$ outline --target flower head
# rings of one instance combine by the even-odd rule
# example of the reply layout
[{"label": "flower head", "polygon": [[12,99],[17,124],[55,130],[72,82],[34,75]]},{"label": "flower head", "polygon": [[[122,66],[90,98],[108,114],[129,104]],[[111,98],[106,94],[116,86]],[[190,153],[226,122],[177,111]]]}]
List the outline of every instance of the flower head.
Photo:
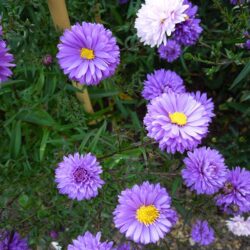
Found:
[{"label": "flower head", "polygon": [[147,75],[147,79],[144,83],[144,88],[142,92],[142,96],[147,100],[151,100],[159,96],[164,93],[168,93],[168,92],[172,91],[176,93],[181,93],[185,92],[185,87],[184,87],[182,78],[179,75],[172,71],[168,70],[161,69],[159,70],[155,70],[153,74],[149,74]]},{"label": "flower head", "polygon": [[211,244],[214,240],[215,239],[214,234],[214,229],[209,226],[207,221],[203,221],[197,220],[197,221],[192,227],[191,235],[194,242],[195,242],[202,246],[206,246]]},{"label": "flower head", "polygon": [[191,94],[195,99],[196,101],[200,103],[205,107],[207,114],[210,119],[210,122],[215,115],[214,112],[214,104],[212,100],[212,98],[208,98],[206,93],[201,93],[200,91],[196,91],[198,92],[192,93]]},{"label": "flower head", "polygon": [[119,203],[114,212],[114,222],[116,227],[119,228],[121,233],[125,233],[126,237],[130,238],[137,243],[147,244],[150,243],[154,243],[165,236],[176,223],[178,218],[176,212],[170,207],[171,203],[171,199],[168,194],[165,188],[162,188],[159,183],[155,185],[145,181],[142,185],[136,185],[129,189],[124,190],[119,197]]},{"label": "flower head", "polygon": [[230,231],[235,235],[240,236],[250,236],[250,217],[246,220],[242,217],[238,215],[226,221],[227,226]]},{"label": "flower head", "polygon": [[164,46],[163,44],[159,47],[158,51],[160,58],[167,60],[168,62],[172,62],[179,58],[181,54],[181,46],[174,40],[168,40]]},{"label": "flower head", "polygon": [[28,243],[26,238],[20,238],[22,237],[18,234],[20,233],[14,232],[13,233],[11,232],[4,231],[0,233],[0,250],[6,250],[4,249],[13,250],[28,250]]},{"label": "flower head", "polygon": [[188,152],[188,157],[184,158],[185,167],[182,171],[182,176],[186,185],[192,190],[194,190],[199,194],[206,194],[211,195],[219,191],[220,188],[222,188],[226,180],[227,174],[227,167],[225,166],[224,159],[220,153],[216,150],[204,147],[199,148],[195,148],[193,152]]},{"label": "flower head", "polygon": [[14,58],[12,54],[8,53],[9,49],[8,49],[5,41],[1,40],[0,43],[0,84],[8,79],[12,74],[12,72],[10,68],[15,66],[16,65],[12,63],[14,60]]},{"label": "flower head", "polygon": [[243,4],[249,2],[248,0],[230,0],[231,4],[235,5],[239,4]]},{"label": "flower head", "polygon": [[239,168],[241,167],[237,167],[228,172],[226,181],[224,185],[222,193],[217,196],[216,199],[216,204],[222,208],[226,213],[233,214],[237,215],[246,212],[250,212],[250,171],[243,169]]},{"label": "flower head", "polygon": [[119,245],[118,248],[114,249],[115,250],[132,250],[132,248],[129,243],[126,243]]},{"label": "flower head", "polygon": [[42,62],[45,66],[47,66],[51,64],[52,64],[53,60],[53,57],[49,54],[47,54],[43,57]]},{"label": "flower head", "polygon": [[167,94],[165,92],[162,96],[154,98],[147,107],[148,111],[144,119],[144,123],[148,132],[148,136],[159,142],[160,149],[165,150],[169,153],[181,152],[182,153],[186,150],[193,150],[200,143],[202,138],[208,133],[208,125],[210,120],[205,108],[202,104],[198,102],[188,93],[177,94],[172,92]]},{"label": "flower head", "polygon": [[246,49],[250,50],[250,39],[248,39],[245,43],[244,45]]},{"label": "flower head", "polygon": [[185,13],[187,17],[185,21],[176,25],[176,28],[173,34],[173,38],[180,44],[186,46],[194,45],[197,41],[199,39],[200,35],[203,30],[200,25],[200,19],[195,18],[198,8],[197,6],[192,5],[192,3],[186,0],[183,2],[189,6]]},{"label": "flower head", "polygon": [[3,32],[1,22],[2,17],[0,15],[0,36],[4,35],[3,34]]},{"label": "flower head", "polygon": [[61,162],[56,170],[56,180],[58,189],[61,194],[67,194],[69,198],[79,200],[90,199],[98,195],[98,189],[101,188],[104,182],[100,177],[101,172],[102,174],[102,169],[100,165],[95,156],[89,153],[85,155],[81,155],[78,153],[73,154],[75,155],[64,156],[63,161]]},{"label": "flower head", "polygon": [[100,241],[101,237],[101,233],[99,231],[96,236],[92,235],[90,232],[86,232],[83,236],[78,236],[77,239],[73,240],[73,244],[68,245],[68,250],[112,250],[113,242],[102,242]]},{"label": "flower head", "polygon": [[139,11],[138,10],[137,17],[135,23],[135,27],[137,30],[137,34],[140,39],[145,45],[149,45],[152,47],[156,46],[160,46],[162,43],[166,44],[167,40],[167,36],[171,35],[175,29],[176,24],[183,22],[187,16],[184,12],[188,7],[188,5],[184,5],[183,0],[156,0],[158,1],[152,0],[146,0],[145,5],[144,3]]},{"label": "flower head", "polygon": [[57,56],[59,63],[65,74],[69,76],[70,79],[78,81],[82,84],[91,85],[97,85],[102,80],[113,75],[120,61],[120,55],[119,48],[116,43],[116,39],[112,35],[112,33],[101,24],[96,24],[83,22],[82,25],[78,23],[72,26],[70,30],[66,30],[60,39],[60,43],[58,46],[59,51]]}]

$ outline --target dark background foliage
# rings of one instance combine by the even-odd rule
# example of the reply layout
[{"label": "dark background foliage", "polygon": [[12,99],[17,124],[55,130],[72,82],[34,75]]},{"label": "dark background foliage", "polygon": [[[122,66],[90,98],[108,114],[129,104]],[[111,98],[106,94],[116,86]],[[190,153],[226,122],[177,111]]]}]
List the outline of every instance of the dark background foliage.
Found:
[{"label": "dark background foliage", "polygon": [[[214,99],[216,116],[210,128],[210,133],[203,143],[221,151],[229,167],[240,166],[250,169],[249,129],[250,101],[249,77],[250,69],[249,52],[240,46],[247,40],[243,34],[249,26],[249,6],[234,7],[226,1],[214,0],[193,1],[199,6],[199,13],[204,31],[200,40],[196,46],[185,48],[180,59],[170,65],[159,59],[156,50],[139,43],[134,27],[135,14],[141,4],[141,0],[131,0],[128,4],[120,6],[115,0],[67,1],[71,23],[86,21],[103,23],[116,37],[121,50],[121,63],[115,76],[102,82],[99,86],[88,88],[95,111],[93,115],[86,114],[82,106],[75,96],[76,90],[59,68],[55,58],[60,33],[55,31],[48,9],[46,1],[34,0],[1,0],[0,5],[4,35],[15,58],[16,67],[13,78],[0,87],[0,122],[1,126],[0,139],[1,143],[0,152],[0,228],[19,231],[23,236],[28,235],[30,244],[34,248],[38,245],[47,250],[50,241],[49,232],[53,230],[60,231],[59,243],[66,247],[73,238],[87,230],[94,232],[102,231],[104,239],[124,240],[114,227],[112,221],[112,214],[117,202],[117,195],[125,188],[146,180],[158,182],[167,187],[173,199],[173,203],[187,227],[194,217],[206,218],[216,227],[214,217],[220,214],[210,199],[202,196],[197,197],[186,190],[180,177],[183,155],[169,155],[159,150],[157,145],[147,138],[142,121],[146,111],[146,103],[140,95],[146,74],[160,68],[172,69],[182,76],[189,91],[200,90],[206,93]],[[100,160],[104,170],[103,178],[106,184],[97,198],[84,202],[71,201],[58,193],[54,180],[54,169],[63,156],[77,151],[95,153]],[[52,66],[43,66],[42,59],[45,54],[53,54],[54,60]],[[167,249],[173,235],[169,235],[158,247],[152,246],[152,249]],[[188,241],[180,242],[177,237],[177,246],[188,247]]]}]

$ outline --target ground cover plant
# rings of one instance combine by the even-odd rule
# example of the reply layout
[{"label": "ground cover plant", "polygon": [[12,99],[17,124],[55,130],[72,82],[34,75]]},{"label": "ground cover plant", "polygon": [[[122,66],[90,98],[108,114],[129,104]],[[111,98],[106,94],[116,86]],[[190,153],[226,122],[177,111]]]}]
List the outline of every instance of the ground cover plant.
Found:
[{"label": "ground cover plant", "polygon": [[[50,249],[52,240],[65,249],[248,249],[250,230],[250,167],[249,132],[250,101],[249,79],[250,67],[249,40],[249,1],[214,0],[210,1],[137,0],[123,1],[110,0],[66,1],[72,28],[64,33],[55,28],[46,2],[34,0],[21,1],[3,0],[0,4],[0,122],[1,126],[0,169],[0,249]],[[87,112],[76,96],[82,90],[72,85],[72,80],[79,82],[84,90],[87,85],[94,113]]]}]

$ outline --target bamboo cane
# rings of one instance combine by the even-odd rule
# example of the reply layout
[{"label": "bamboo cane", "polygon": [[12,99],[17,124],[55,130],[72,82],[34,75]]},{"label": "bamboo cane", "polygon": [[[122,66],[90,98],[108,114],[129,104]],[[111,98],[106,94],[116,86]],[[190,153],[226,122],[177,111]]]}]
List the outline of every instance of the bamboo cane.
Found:
[{"label": "bamboo cane", "polygon": [[[66,6],[65,0],[48,0],[48,4],[49,8],[55,27],[59,30],[63,30],[67,28],[70,28],[70,22]],[[94,113],[92,105],[89,96],[87,88],[84,88],[84,89],[77,93],[77,97],[81,103],[83,103],[86,112],[90,113]],[[73,81],[72,85],[78,88],[81,89],[78,83],[74,82]]]}]

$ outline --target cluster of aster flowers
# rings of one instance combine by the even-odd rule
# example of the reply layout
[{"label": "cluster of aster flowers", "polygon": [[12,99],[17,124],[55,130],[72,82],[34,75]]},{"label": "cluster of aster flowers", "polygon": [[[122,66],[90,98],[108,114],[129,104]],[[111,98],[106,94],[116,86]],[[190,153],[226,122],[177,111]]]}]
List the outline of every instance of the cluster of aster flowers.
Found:
[{"label": "cluster of aster flowers", "polygon": [[198,40],[202,31],[200,24],[200,19],[196,18],[198,7],[193,5],[189,0],[169,0],[171,1],[160,0],[156,1],[152,0],[147,0],[142,6],[137,14],[137,18],[135,22],[135,27],[137,30],[137,34],[141,42],[152,47],[156,46],[159,47],[158,52],[161,58],[167,60],[168,62],[172,62],[178,58],[181,54],[181,46],[190,46],[195,44]]},{"label": "cluster of aster flowers", "polygon": [[6,41],[4,41],[2,37],[3,33],[1,22],[1,15],[0,17],[0,84],[6,81],[12,74],[11,67],[14,67],[15,65],[14,63],[13,65],[14,58],[12,54],[10,53],[9,52],[9,48],[8,50]]},{"label": "cluster of aster flowers", "polygon": [[158,142],[160,149],[172,154],[178,152],[182,153],[186,150],[192,150],[198,146],[203,138],[208,134],[208,127],[211,122],[213,115],[214,105],[211,98],[208,98],[206,94],[198,91],[194,93],[189,93],[185,91],[185,87],[182,78],[174,72],[169,70],[160,69],[155,71],[153,74],[148,74],[146,79],[142,93],[143,97],[150,102],[147,107],[147,113],[144,119],[144,124],[148,132],[148,136]]}]

